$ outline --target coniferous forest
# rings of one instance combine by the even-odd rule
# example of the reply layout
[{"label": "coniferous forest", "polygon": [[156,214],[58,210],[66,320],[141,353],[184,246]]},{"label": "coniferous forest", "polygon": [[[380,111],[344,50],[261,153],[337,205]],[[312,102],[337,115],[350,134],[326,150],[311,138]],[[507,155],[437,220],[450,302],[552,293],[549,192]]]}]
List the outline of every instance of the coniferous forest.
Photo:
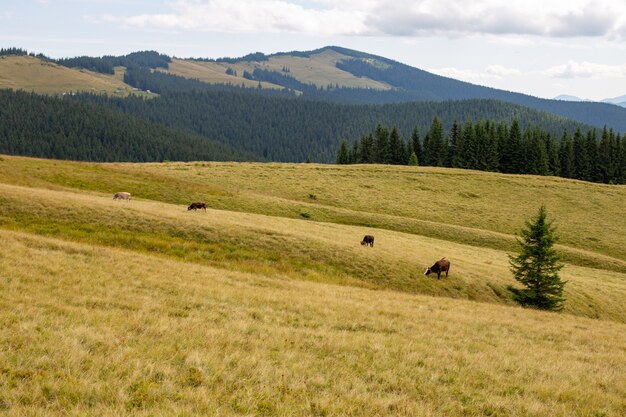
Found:
[{"label": "coniferous forest", "polygon": [[252,160],[257,159],[253,155],[238,151],[229,146],[189,132],[167,128],[93,104],[69,99],[62,99],[29,93],[0,90],[0,153],[49,158],[95,161],[132,161],[141,162],[171,160]]},{"label": "coniferous forest", "polygon": [[464,124],[454,123],[447,134],[440,120],[435,117],[428,129],[421,138],[418,128],[414,129],[409,139],[402,139],[396,126],[390,128],[379,123],[374,131],[363,135],[350,146],[346,140],[342,141],[337,154],[337,164],[372,163],[450,167],[519,174],[551,175],[588,181],[616,184],[626,184],[626,140],[612,130],[605,128],[600,132],[593,128],[583,131],[579,126],[572,134],[566,130],[558,138],[538,126],[527,125],[523,130],[515,118],[510,125],[501,122],[467,120]]}]

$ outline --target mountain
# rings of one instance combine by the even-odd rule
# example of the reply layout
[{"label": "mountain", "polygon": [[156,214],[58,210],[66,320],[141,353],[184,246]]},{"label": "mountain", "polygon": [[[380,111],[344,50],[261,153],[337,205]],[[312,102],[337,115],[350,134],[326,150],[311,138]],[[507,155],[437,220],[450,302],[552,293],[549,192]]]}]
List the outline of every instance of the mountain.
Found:
[{"label": "mountain", "polygon": [[624,95],[617,97],[613,98],[609,98],[602,100],[602,102],[614,104],[622,107],[626,107],[626,95]]},{"label": "mountain", "polygon": [[[621,132],[626,131],[626,109],[608,103],[580,102],[542,99],[523,94],[481,86],[437,75],[379,56],[335,46],[329,46],[311,51],[295,51],[272,54],[254,53],[238,58],[202,59],[186,59],[172,58],[153,51],[138,52],[118,57],[107,56],[99,58],[82,57],[59,60],[44,59],[50,70],[61,66],[80,71],[74,73],[87,75],[95,80],[97,75],[107,80],[125,81],[126,85],[113,91],[122,91],[127,95],[135,89],[156,91],[143,85],[137,71],[144,70],[194,81],[196,85],[190,88],[197,89],[200,84],[218,86],[233,86],[253,88],[284,95],[295,95],[311,99],[346,103],[377,104],[424,101],[439,102],[450,100],[481,99],[493,99],[516,104],[568,118],[600,128],[606,126]],[[48,76],[44,73],[25,78],[38,80],[50,90],[58,92],[66,91],[67,87],[58,84],[57,77]],[[42,86],[23,86],[12,81],[11,77],[25,77],[14,72],[8,77],[0,77],[0,87],[19,88],[41,92],[49,92]],[[74,87],[76,91],[101,91],[97,86],[87,87],[82,85]],[[168,81],[171,91],[175,91],[174,83]],[[0,65],[1,73],[6,73]]]},{"label": "mountain", "polygon": [[241,79],[282,86],[312,98],[319,98],[354,103],[384,103],[418,101],[439,101],[483,98],[500,100],[552,113],[598,127],[608,126],[620,131],[626,131],[626,110],[606,103],[588,102],[574,102],[543,99],[523,94],[481,86],[437,75],[382,57],[335,46],[329,46],[313,51],[280,53],[269,55],[258,53],[239,58],[224,58],[216,60],[173,60],[167,71],[168,73],[196,79],[209,83],[223,83],[227,71],[231,84],[241,84]]},{"label": "mountain", "polygon": [[553,100],[570,101],[577,102],[588,101],[590,100],[580,98],[576,96],[568,95],[563,94],[553,98]]}]

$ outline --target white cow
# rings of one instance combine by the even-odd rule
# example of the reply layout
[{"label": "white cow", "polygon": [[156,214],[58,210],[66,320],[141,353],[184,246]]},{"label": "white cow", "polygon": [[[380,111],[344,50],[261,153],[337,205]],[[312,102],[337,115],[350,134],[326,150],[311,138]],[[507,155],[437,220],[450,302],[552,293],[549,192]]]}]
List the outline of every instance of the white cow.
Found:
[{"label": "white cow", "polygon": [[113,199],[114,200],[125,200],[130,201],[131,199],[131,194],[127,192],[118,192],[114,194]]}]

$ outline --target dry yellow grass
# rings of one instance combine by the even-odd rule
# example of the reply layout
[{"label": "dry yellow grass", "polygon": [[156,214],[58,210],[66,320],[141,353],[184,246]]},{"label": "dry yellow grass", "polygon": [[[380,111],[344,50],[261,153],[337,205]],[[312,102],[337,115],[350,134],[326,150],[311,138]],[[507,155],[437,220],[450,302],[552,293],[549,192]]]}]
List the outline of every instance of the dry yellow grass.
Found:
[{"label": "dry yellow grass", "polygon": [[29,56],[2,56],[0,60],[0,88],[8,88],[18,90],[32,91],[45,94],[58,94],[76,92],[83,92],[102,93],[125,96],[132,92],[132,88],[123,82],[119,75],[113,76],[82,70],[64,67],[51,62],[44,61],[38,58]]},{"label": "dry yellow grass", "polygon": [[[252,65],[242,64],[228,64],[216,62],[211,62],[187,60],[173,59],[166,72],[187,78],[196,79],[207,83],[216,84],[232,84],[238,86],[243,85],[247,87],[257,87],[260,82],[243,78],[243,71],[247,70],[251,72],[255,69]],[[284,87],[266,82],[261,82],[262,88],[270,88],[281,89]],[[237,71],[237,76],[226,74],[226,69],[230,67]]]},{"label": "dry yellow grass", "polygon": [[0,271],[0,388],[0,406],[5,416],[100,415],[142,415],[445,416],[621,416],[626,406],[626,326],[622,324],[465,301],[290,280],[283,277],[236,272],[119,250],[68,242],[21,233],[0,231],[2,267]]},{"label": "dry yellow grass", "polygon": [[[623,241],[608,234],[625,232],[621,217],[600,227],[591,223],[603,214],[607,219],[616,214],[625,189],[556,179],[419,168],[220,163],[110,164],[79,163],[1,156],[0,167],[0,413],[8,416],[117,415],[400,416],[622,416],[626,410],[626,275],[621,271]],[[544,198],[557,214],[564,238],[561,247],[571,259],[561,273],[567,281],[565,313],[543,313],[514,306],[504,288],[512,282],[506,256],[513,231],[522,226],[509,217],[524,218]],[[450,278],[439,281],[421,276],[424,267],[443,254],[453,260]],[[205,212],[188,212],[184,203],[203,198],[213,207]],[[410,231],[427,223],[451,232],[428,236]],[[589,249],[574,230],[598,236],[598,246]],[[112,191],[131,190],[132,202],[113,202]],[[377,235],[374,249],[357,243],[365,232]],[[506,189],[496,206],[489,199]]]},{"label": "dry yellow grass", "polygon": [[[230,83],[236,85],[244,85],[250,87],[256,87],[259,82],[243,78],[243,71],[253,72],[255,68],[266,69],[281,72],[285,66],[289,70],[288,75],[306,84],[313,84],[319,87],[327,87],[329,80],[333,80],[333,85],[337,84],[342,87],[363,88],[368,88],[380,90],[387,90],[392,88],[385,83],[377,81],[364,77],[357,77],[336,67],[337,61],[350,58],[335,51],[327,50],[307,57],[287,56],[273,56],[266,61],[256,62],[241,62],[235,63],[209,62],[174,59],[169,66],[168,72],[177,75],[189,78],[195,78],[208,83]],[[283,87],[262,81],[263,88],[281,88]],[[227,67],[237,71],[237,76],[225,74]]]},{"label": "dry yellow grass", "polygon": [[[0,226],[93,243],[131,248],[145,252],[156,253],[233,270],[255,271],[265,275],[281,274],[288,278],[427,294],[489,302],[513,304],[506,287],[515,284],[508,269],[508,252],[387,230],[375,230],[376,242],[375,250],[362,247],[359,242],[363,234],[372,232],[371,228],[284,218],[223,210],[209,210],[205,213],[188,212],[185,206],[133,199],[132,204],[113,204],[110,196],[38,189],[37,200],[32,202],[33,188],[0,184]],[[607,270],[588,268],[569,264],[562,272],[562,279],[567,280],[565,313],[626,322],[626,274]],[[452,260],[451,278],[440,281],[422,276],[424,268],[443,255]]]}]

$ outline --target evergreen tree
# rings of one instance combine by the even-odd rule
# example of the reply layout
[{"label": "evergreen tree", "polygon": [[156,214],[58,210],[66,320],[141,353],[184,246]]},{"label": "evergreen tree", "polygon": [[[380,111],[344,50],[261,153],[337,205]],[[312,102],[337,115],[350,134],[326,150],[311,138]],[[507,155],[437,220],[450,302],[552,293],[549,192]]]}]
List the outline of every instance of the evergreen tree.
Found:
[{"label": "evergreen tree", "polygon": [[514,119],[509,130],[509,134],[504,143],[500,155],[500,169],[506,173],[520,173],[523,171],[522,138],[520,126],[518,120]]},{"label": "evergreen tree", "polygon": [[561,175],[560,163],[559,152],[559,148],[555,138],[548,134],[546,143],[548,162],[548,175],[559,176]]},{"label": "evergreen tree", "polygon": [[475,130],[472,121],[468,119],[462,129],[457,147],[458,151],[457,166],[461,168],[476,169],[477,165],[477,143],[475,135]]},{"label": "evergreen tree", "polygon": [[586,149],[589,162],[589,176],[584,180],[591,181],[600,182],[602,179],[600,169],[600,163],[598,153],[598,143],[596,131],[595,129],[590,129],[592,130],[587,131],[586,142]]},{"label": "evergreen tree", "polygon": [[413,151],[416,155],[418,162],[423,160],[423,151],[418,129],[415,127],[412,132],[411,139],[412,153]]},{"label": "evergreen tree", "polygon": [[378,124],[375,131],[375,140],[374,145],[375,163],[386,164],[390,162],[389,135],[388,129],[380,124]]},{"label": "evergreen tree", "polygon": [[485,159],[486,161],[486,170],[495,172],[499,169],[498,136],[498,130],[494,123],[491,123],[490,128],[488,132],[488,136],[486,145],[487,147],[485,151],[486,153]]},{"label": "evergreen tree", "polygon": [[352,148],[349,152],[349,163],[352,164],[358,163],[360,159],[360,152],[359,141],[354,141]]},{"label": "evergreen tree", "polygon": [[599,179],[601,182],[608,183],[613,176],[614,170],[612,156],[612,150],[614,138],[610,136],[606,126],[602,130],[601,138],[598,149],[598,161]]},{"label": "evergreen tree", "polygon": [[425,144],[424,149],[425,157],[429,165],[438,166],[448,166],[448,149],[447,142],[444,136],[443,126],[439,118],[435,117],[432,123],[428,134],[429,140],[429,148],[427,152]]},{"label": "evergreen tree", "polygon": [[406,164],[408,157],[405,153],[406,149],[403,141],[400,137],[397,127],[393,126],[389,139],[389,163],[396,165],[402,165]]},{"label": "evergreen tree", "polygon": [[375,157],[374,140],[372,134],[362,135],[361,139],[359,160],[357,161],[360,163],[375,163]]},{"label": "evergreen tree", "polygon": [[591,173],[589,156],[587,150],[586,141],[579,127],[577,128],[574,134],[573,141],[574,163],[574,167],[573,178],[584,180],[590,177]]},{"label": "evergreen tree", "polygon": [[415,152],[412,152],[409,159],[408,164],[410,166],[418,166],[419,163],[418,160],[417,156]]},{"label": "evergreen tree", "polygon": [[434,157],[433,156],[433,150],[431,145],[430,134],[426,133],[423,140],[423,155],[422,162],[423,160],[423,165],[428,166],[433,166]]},{"label": "evergreen tree", "polygon": [[457,148],[461,132],[461,128],[455,119],[453,123],[450,133],[449,150],[448,161],[450,161],[450,166],[456,167],[457,159]]},{"label": "evergreen tree", "polygon": [[517,257],[509,256],[510,267],[515,279],[526,287],[522,289],[509,288],[514,294],[514,299],[523,305],[541,309],[558,311],[563,308],[563,289],[566,282],[560,280],[558,272],[563,266],[560,262],[560,257],[552,246],[558,240],[552,223],[547,221],[547,211],[543,204],[534,220],[525,222],[526,228],[522,230],[522,239],[518,241],[521,247],[521,252]]},{"label": "evergreen tree", "polygon": [[348,145],[346,140],[345,139],[341,141],[341,143],[340,148],[336,160],[337,164],[349,164],[349,158]]},{"label": "evergreen tree", "polygon": [[560,141],[559,150],[559,155],[561,172],[561,176],[565,178],[574,178],[575,174],[575,161],[574,152],[573,141],[571,137],[566,131],[564,131]]}]

